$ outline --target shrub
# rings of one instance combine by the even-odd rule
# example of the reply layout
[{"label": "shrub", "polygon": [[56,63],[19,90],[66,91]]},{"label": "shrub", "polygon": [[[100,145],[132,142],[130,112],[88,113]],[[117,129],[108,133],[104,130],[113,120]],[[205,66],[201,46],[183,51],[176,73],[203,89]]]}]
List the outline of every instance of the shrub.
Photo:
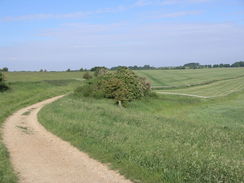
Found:
[{"label": "shrub", "polygon": [[5,78],[3,73],[1,71],[0,74],[0,92],[4,91],[8,89],[8,87],[5,82]]},{"label": "shrub", "polygon": [[151,90],[150,83],[149,83],[143,78],[138,77],[133,71],[125,67],[121,67],[115,72],[111,72],[107,71],[104,73],[86,82],[85,85],[76,90],[75,93],[79,94],[80,96],[81,92],[84,96],[90,96],[98,98],[101,97],[114,99],[118,103],[122,102],[123,103],[138,99],[142,97],[150,94],[150,88]]},{"label": "shrub", "polygon": [[83,76],[84,79],[88,79],[87,80],[92,78],[92,76],[89,72],[85,72],[85,74]]},{"label": "shrub", "polygon": [[128,88],[123,81],[117,78],[110,78],[109,80],[105,80],[103,84],[104,84],[104,93],[106,98],[111,98],[116,100],[117,101],[124,101],[124,102],[129,100],[129,90]]},{"label": "shrub", "polygon": [[90,70],[93,71],[94,71],[94,75],[97,77],[104,75],[104,74],[108,73],[109,70],[105,67],[95,67]]},{"label": "shrub", "polygon": [[0,71],[7,72],[8,72],[8,68],[7,67],[3,67],[5,68],[0,69]]}]

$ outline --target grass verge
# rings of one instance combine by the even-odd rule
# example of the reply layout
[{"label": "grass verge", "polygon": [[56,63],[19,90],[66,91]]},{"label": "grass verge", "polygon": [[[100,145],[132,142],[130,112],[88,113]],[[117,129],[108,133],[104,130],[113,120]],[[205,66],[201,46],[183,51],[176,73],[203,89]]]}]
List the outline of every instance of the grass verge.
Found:
[{"label": "grass verge", "polygon": [[45,107],[39,114],[39,120],[46,128],[83,151],[87,152],[90,156],[102,162],[107,163],[113,168],[118,170],[127,177],[136,182],[145,182],[149,183],[162,182],[168,182],[172,183],[181,182],[243,182],[244,160],[244,141],[243,111],[244,105],[244,93],[232,95],[224,98],[209,100],[178,96],[161,96],[158,98],[149,98],[135,102],[129,104],[127,108],[121,109],[115,106],[112,101],[103,99],[97,100],[90,98],[78,98],[72,95],[68,96]]}]

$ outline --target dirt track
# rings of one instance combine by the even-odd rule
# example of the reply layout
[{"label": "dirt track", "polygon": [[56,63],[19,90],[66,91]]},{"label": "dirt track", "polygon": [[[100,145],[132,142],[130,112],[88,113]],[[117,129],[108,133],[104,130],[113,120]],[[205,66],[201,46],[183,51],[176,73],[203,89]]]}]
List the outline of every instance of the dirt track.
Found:
[{"label": "dirt track", "polygon": [[175,95],[186,96],[200,98],[215,98],[211,96],[212,97],[202,96],[190,94],[178,93],[171,92],[167,92],[157,91],[157,93],[162,94]]},{"label": "dirt track", "polygon": [[10,153],[10,158],[15,170],[18,174],[19,178],[19,182],[24,183],[127,183],[131,182],[116,172],[108,169],[106,166],[92,159],[87,155],[49,132],[38,123],[37,116],[38,111],[45,105],[54,101],[62,97],[63,96],[58,96],[19,110],[7,119],[4,126],[4,142]]}]

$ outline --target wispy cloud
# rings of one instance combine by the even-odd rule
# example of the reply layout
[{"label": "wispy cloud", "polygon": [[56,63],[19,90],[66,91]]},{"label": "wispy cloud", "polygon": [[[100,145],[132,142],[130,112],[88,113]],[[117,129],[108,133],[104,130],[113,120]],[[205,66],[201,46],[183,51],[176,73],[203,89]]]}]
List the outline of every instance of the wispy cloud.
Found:
[{"label": "wispy cloud", "polygon": [[[24,21],[34,20],[53,19],[78,19],[83,18],[89,16],[101,14],[117,13],[129,10],[130,9],[153,5],[154,6],[160,6],[173,4],[184,3],[194,3],[207,2],[211,0],[138,0],[133,3],[128,5],[120,5],[115,7],[109,8],[105,8],[96,10],[88,11],[81,11],[68,13],[58,14],[47,13],[43,14],[32,14],[16,16],[8,16],[1,18],[0,17],[0,22]],[[169,16],[164,16],[167,17],[175,17],[178,15],[167,15]],[[188,14],[185,12],[181,12],[181,14]]]},{"label": "wispy cloud", "polygon": [[151,4],[151,1],[143,0],[138,0],[131,4],[127,5],[121,5],[114,7],[110,8],[106,8],[89,11],[81,11],[68,13],[58,14],[51,14],[53,13],[47,14],[34,14],[15,16],[9,16],[1,18],[0,17],[0,21],[4,22],[19,21],[33,20],[52,19],[76,19],[83,18],[89,16],[101,14],[116,13],[117,13],[128,10],[134,8],[145,6]]},{"label": "wispy cloud", "polygon": [[155,2],[151,0],[137,0],[133,5],[133,6],[137,7],[148,6],[146,5],[151,5]]},{"label": "wispy cloud", "polygon": [[173,18],[180,17],[184,16],[193,15],[201,14],[203,12],[201,11],[180,11],[176,12],[168,13],[158,15],[153,18]]},{"label": "wispy cloud", "polygon": [[86,11],[74,12],[62,14],[33,14],[18,16],[8,16],[0,19],[0,21],[8,22],[12,21],[16,21],[33,20],[52,19],[69,19],[78,18],[82,18],[93,15],[108,13],[114,13],[126,10],[127,8],[128,7],[119,6],[118,7],[112,8],[108,8],[91,11]]},{"label": "wispy cloud", "polygon": [[86,16],[86,13],[78,12],[74,13],[66,14],[33,14],[18,16],[9,16],[2,18],[1,17],[1,21],[8,22],[12,21],[16,21],[33,20],[50,19],[67,18],[82,17]]},{"label": "wispy cloud", "polygon": [[204,3],[212,1],[210,0],[163,0],[158,4],[165,5],[177,4],[190,3]]},{"label": "wispy cloud", "polygon": [[168,5],[183,4],[201,3],[207,3],[205,2],[215,1],[213,0],[137,0],[134,4],[134,5],[139,6],[157,5]]}]

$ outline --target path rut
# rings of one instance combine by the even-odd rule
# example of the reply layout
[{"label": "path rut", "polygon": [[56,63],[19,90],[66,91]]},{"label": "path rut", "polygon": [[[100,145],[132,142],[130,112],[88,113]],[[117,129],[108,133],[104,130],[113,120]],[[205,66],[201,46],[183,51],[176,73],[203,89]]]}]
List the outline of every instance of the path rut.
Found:
[{"label": "path rut", "polygon": [[128,180],[115,171],[111,170],[105,165],[91,158],[86,154],[49,132],[38,122],[37,117],[38,111],[44,106],[64,96],[59,96],[38,103],[22,109],[15,113],[6,120],[3,131],[4,132],[3,136],[4,142],[10,154],[10,159],[16,172],[18,173],[19,181],[21,183],[129,183],[132,182]]},{"label": "path rut", "polygon": [[177,93],[171,92],[167,92],[157,91],[159,92],[155,92],[160,94],[175,95],[186,96],[200,98],[206,98],[204,99],[210,98],[214,98],[215,96],[206,97],[208,96],[202,96],[191,94]]}]

